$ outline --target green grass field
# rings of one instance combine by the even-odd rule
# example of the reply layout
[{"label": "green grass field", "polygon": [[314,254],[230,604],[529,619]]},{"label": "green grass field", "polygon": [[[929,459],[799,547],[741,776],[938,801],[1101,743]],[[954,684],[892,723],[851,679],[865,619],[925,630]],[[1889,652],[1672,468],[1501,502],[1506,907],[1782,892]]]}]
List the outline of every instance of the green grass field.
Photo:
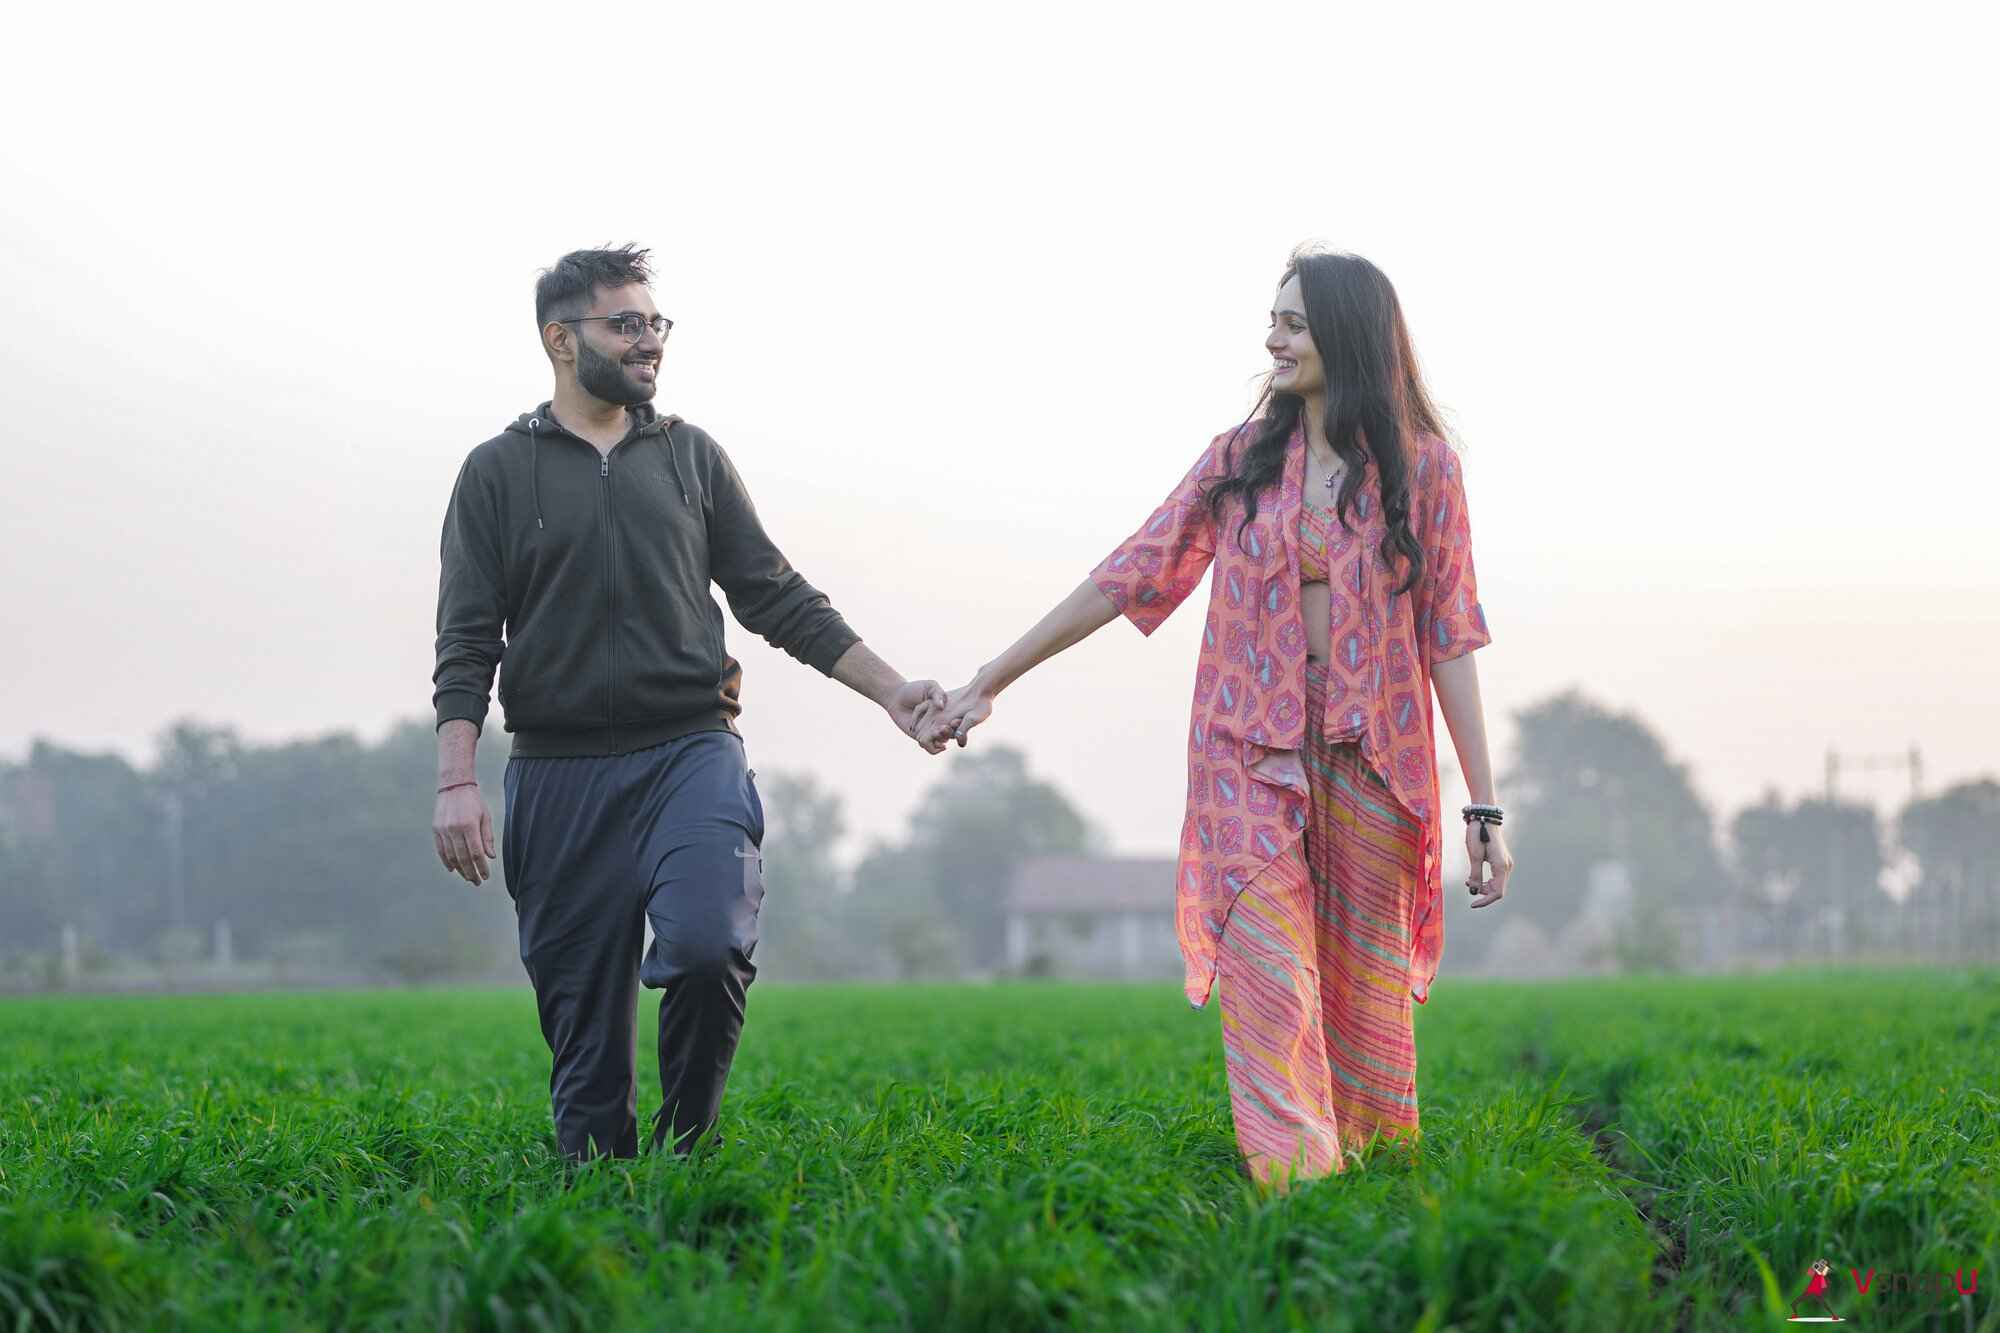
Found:
[{"label": "green grass field", "polygon": [[[686,1329],[993,1328],[1631,1329],[1779,1327],[1815,1256],[1833,1263],[1833,1307],[1858,1329],[2000,1329],[2000,970],[1786,973],[1762,978],[1509,984],[1443,980],[1416,1020],[1424,1135],[1414,1163],[1380,1152],[1360,1169],[1268,1199],[1237,1174],[1215,1006],[1192,1012],[1174,986],[794,987],[759,981],[723,1110],[726,1145],[711,1159],[593,1163],[569,1180],[552,1147],[545,1052],[527,990],[17,1000],[0,1004],[0,1329]],[[640,1021],[640,1127],[657,1104],[647,991]],[[1859,1296],[1849,1269],[1876,1272]]]}]

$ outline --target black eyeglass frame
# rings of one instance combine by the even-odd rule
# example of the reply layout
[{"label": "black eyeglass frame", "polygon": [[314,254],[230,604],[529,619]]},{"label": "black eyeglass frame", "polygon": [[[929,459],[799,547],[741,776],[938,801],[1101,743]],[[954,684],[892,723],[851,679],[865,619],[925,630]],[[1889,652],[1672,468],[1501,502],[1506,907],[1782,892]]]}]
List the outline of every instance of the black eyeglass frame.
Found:
[{"label": "black eyeglass frame", "polygon": [[[578,317],[551,321],[564,324],[596,320],[621,322],[635,319],[641,321],[641,329],[650,327],[658,338],[664,343],[674,325],[674,321],[666,316],[657,314],[649,318],[630,311],[611,315]],[[630,342],[636,342],[641,335],[639,329],[627,334],[622,326],[615,330],[619,336]]]}]

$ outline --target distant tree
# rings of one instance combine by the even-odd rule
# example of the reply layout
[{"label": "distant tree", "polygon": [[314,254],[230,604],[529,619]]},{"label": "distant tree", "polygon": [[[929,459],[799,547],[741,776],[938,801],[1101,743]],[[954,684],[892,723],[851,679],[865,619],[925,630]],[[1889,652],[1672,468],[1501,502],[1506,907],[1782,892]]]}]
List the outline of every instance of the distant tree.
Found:
[{"label": "distant tree", "polygon": [[[327,940],[323,961],[412,980],[485,974],[507,959],[513,912],[495,859],[493,880],[476,888],[442,869],[429,833],[436,760],[434,729],[420,719],[398,725],[376,746],[363,745],[350,731],[264,746],[245,745],[226,729],[179,721],[164,734],[152,779],[163,800],[179,802],[179,850],[189,926],[207,936],[221,918],[229,921],[239,953],[249,959],[294,952],[300,937]],[[500,833],[505,745],[481,744],[478,776]]]},{"label": "distant tree", "polygon": [[43,863],[48,851],[47,831],[40,826],[47,809],[45,788],[24,764],[0,762],[0,887],[0,966],[13,957],[54,948],[59,934],[58,903]]},{"label": "distant tree", "polygon": [[[311,937],[324,965],[370,968],[405,977],[490,972],[509,958],[513,932],[511,906],[498,880],[477,890],[448,875],[437,862],[429,834],[436,756],[432,730],[421,720],[397,727],[380,746],[366,747],[348,733],[269,746],[245,744],[231,729],[182,718],[161,732],[156,763],[142,773],[116,755],[82,755],[39,740],[0,793],[9,868],[18,862],[25,892],[17,894],[11,873],[0,925],[17,918],[51,949],[61,923],[75,923],[86,949],[185,963],[207,951],[218,921],[228,920],[239,958],[263,958]],[[479,758],[484,793],[499,817],[504,745],[490,745]]]},{"label": "distant tree", "polygon": [[831,979],[855,974],[861,967],[841,922],[839,901],[844,880],[834,852],[848,828],[842,797],[809,774],[772,772],[757,780],[766,815],[763,864],[765,895],[760,921],[757,963],[765,973],[788,980]]},{"label": "distant tree", "polygon": [[[350,967],[403,978],[518,975],[517,924],[496,857],[494,880],[475,888],[439,866],[430,835],[436,756],[434,728],[422,718],[400,724],[372,747],[346,731],[272,745],[248,744],[231,729],[182,718],[162,731],[157,762],[143,773],[118,756],[80,754],[37,740],[26,763],[0,767],[0,952],[52,953],[62,923],[76,924],[85,949],[186,964],[207,949],[218,922],[227,920],[238,958],[279,960],[301,970]],[[840,795],[807,778],[778,774],[766,782],[768,931],[759,953],[789,975],[950,975],[997,960],[1004,941],[1004,896],[1017,861],[1042,852],[1087,852],[1096,841],[1084,817],[1054,786],[1030,776],[1020,750],[999,746],[956,754],[913,815],[906,842],[872,848],[850,893],[831,853],[846,828]],[[504,843],[505,735],[489,735],[478,750],[480,784]]]},{"label": "distant tree", "polygon": [[[184,931],[207,931],[233,902],[248,895],[240,863],[262,840],[288,834],[290,821],[273,821],[266,812],[243,810],[245,747],[233,729],[184,718],[171,723],[157,737],[158,758],[146,778],[159,842],[158,870],[162,925],[151,952],[185,953]],[[254,950],[260,928],[283,916],[283,909],[271,913],[267,897],[259,922],[238,921],[249,927],[243,938]]]},{"label": "distant tree", "polygon": [[1509,843],[1520,866],[1506,902],[1554,936],[1582,907],[1591,866],[1606,859],[1626,862],[1636,894],[1684,907],[1725,900],[1731,892],[1716,845],[1711,814],[1694,791],[1686,765],[1669,760],[1659,739],[1637,715],[1615,713],[1571,690],[1516,711],[1517,761],[1501,780]]},{"label": "distant tree", "polygon": [[954,751],[943,776],[929,788],[910,817],[905,843],[875,846],[856,869],[854,891],[845,915],[887,952],[900,976],[951,975],[965,967],[984,969],[997,965],[1005,949],[1005,900],[1017,865],[1025,858],[1047,854],[1079,854],[1100,850],[1103,840],[1080,810],[1054,785],[1029,775],[1025,753],[1000,743],[981,750]]},{"label": "distant tree", "polygon": [[1864,803],[1809,796],[1788,807],[1773,788],[1756,804],[1737,813],[1730,826],[1738,882],[1744,901],[1764,908],[1774,916],[1800,921],[1837,907],[1842,922],[1840,938],[1851,947],[1891,937],[1899,904],[1880,887],[1887,859],[1873,807]]},{"label": "distant tree", "polygon": [[[21,832],[19,847],[47,930],[74,923],[82,937],[109,951],[146,950],[167,925],[159,819],[144,776],[117,754],[87,754],[36,739],[17,778],[16,790],[31,797],[37,816]],[[52,935],[42,947],[55,947]]]},{"label": "distant tree", "polygon": [[971,944],[947,904],[949,886],[940,882],[937,864],[929,854],[906,843],[877,842],[869,849],[855,869],[852,890],[841,903],[840,927],[854,944],[849,956],[865,959],[863,975],[905,980],[955,978],[971,966]]},{"label": "distant tree", "polygon": [[1776,788],[1767,788],[1759,803],[1741,808],[1731,821],[1729,833],[1740,896],[1747,903],[1772,907],[1786,902],[1802,891],[1806,876],[1805,857],[1797,854],[1792,846],[1795,830],[1790,811]]},{"label": "distant tree", "polygon": [[2000,781],[1981,779],[1958,784],[1936,796],[1909,802],[1897,817],[1898,839],[1917,859],[1920,871],[1909,901],[1931,910],[1952,925],[1957,950],[1962,956],[1991,957],[2000,952],[2000,872],[1996,872],[1992,842],[2000,826]]},{"label": "distant tree", "polygon": [[158,788],[193,793],[225,787],[238,777],[245,746],[232,728],[207,724],[185,717],[170,724],[158,735],[158,756],[150,775]]}]

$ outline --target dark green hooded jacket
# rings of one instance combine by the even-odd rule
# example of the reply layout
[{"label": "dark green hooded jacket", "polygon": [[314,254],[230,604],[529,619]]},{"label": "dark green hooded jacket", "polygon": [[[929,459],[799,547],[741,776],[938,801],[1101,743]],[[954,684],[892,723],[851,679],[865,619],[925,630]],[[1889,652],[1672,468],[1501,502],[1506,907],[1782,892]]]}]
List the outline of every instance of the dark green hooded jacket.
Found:
[{"label": "dark green hooded jacket", "polygon": [[721,447],[703,430],[645,404],[630,408],[631,429],[607,455],[554,422],[546,402],[470,452],[458,475],[443,524],[433,699],[438,725],[458,717],[483,726],[496,668],[505,729],[513,734],[511,754],[524,757],[624,754],[701,730],[735,730],[742,668],[724,649],[722,613],[709,592],[710,580],[721,587],[738,622],[824,675],[858,638],[824,596],[789,564],[762,528],[741,479]]}]

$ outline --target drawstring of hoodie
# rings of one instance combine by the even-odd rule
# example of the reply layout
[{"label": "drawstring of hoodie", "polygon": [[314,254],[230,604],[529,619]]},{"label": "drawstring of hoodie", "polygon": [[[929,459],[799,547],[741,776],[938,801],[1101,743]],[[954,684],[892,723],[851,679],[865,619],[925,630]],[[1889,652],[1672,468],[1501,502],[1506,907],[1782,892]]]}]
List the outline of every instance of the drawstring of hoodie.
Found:
[{"label": "drawstring of hoodie", "polygon": [[542,529],[544,525],[539,500],[538,471],[538,440],[537,429],[539,425],[539,417],[530,417],[528,427],[531,440],[531,488],[533,493],[538,529]]},{"label": "drawstring of hoodie", "polygon": [[[531,485],[538,529],[545,528],[539,498],[539,442],[538,429],[541,421],[538,416],[530,416],[527,425],[531,440]],[[662,432],[675,481],[685,505],[691,503],[679,466],[669,424]]]},{"label": "drawstring of hoodie", "polygon": [[664,441],[677,486],[680,488],[684,504],[690,503],[687,491],[679,470],[677,456],[671,434],[671,422],[663,431]]}]

